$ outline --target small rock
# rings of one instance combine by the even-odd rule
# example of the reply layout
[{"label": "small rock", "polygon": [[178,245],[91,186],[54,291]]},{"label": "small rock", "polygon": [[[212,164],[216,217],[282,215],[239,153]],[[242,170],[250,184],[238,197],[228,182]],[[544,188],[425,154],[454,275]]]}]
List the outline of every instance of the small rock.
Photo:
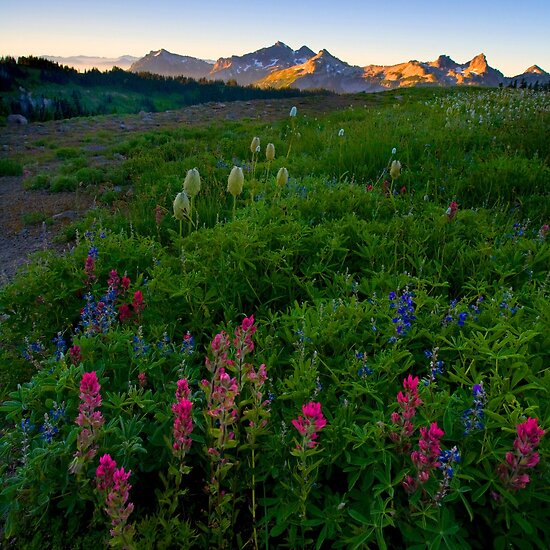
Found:
[{"label": "small rock", "polygon": [[52,217],[53,220],[63,220],[63,219],[72,221],[76,219],[77,215],[76,211],[72,210],[68,210],[54,215]]},{"label": "small rock", "polygon": [[8,115],[7,120],[8,124],[12,124],[24,125],[28,124],[28,120],[23,115],[17,114]]},{"label": "small rock", "polygon": [[92,144],[87,146],[86,146],[85,150],[91,152],[98,152],[103,151],[107,148],[103,145],[96,144]]}]

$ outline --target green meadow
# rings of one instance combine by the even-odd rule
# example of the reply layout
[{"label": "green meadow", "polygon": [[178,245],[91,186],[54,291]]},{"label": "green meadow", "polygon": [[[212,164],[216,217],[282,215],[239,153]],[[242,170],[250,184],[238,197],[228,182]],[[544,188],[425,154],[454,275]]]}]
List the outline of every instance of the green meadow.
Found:
[{"label": "green meadow", "polygon": [[[286,548],[537,549],[550,546],[549,522],[550,332],[550,96],[547,91],[419,88],[364,95],[364,103],[323,115],[290,112],[292,98],[278,122],[240,120],[143,132],[105,145],[104,155],[117,163],[94,166],[85,142],[45,150],[56,169],[24,180],[28,189],[75,190],[98,197],[84,219],[66,227],[60,238],[73,246],[67,255],[42,252],[0,292],[0,404],[1,533],[5,548]],[[34,161],[23,154],[1,162],[2,175],[18,175]]]}]

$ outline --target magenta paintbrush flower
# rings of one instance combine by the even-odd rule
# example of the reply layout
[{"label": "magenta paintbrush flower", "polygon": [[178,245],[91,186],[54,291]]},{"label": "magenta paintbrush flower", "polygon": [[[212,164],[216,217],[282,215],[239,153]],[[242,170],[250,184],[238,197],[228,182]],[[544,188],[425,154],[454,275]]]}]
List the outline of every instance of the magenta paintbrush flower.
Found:
[{"label": "magenta paintbrush flower", "polygon": [[100,430],[104,423],[104,419],[101,412],[97,409],[101,406],[102,400],[100,393],[101,386],[98,381],[96,371],[83,373],[80,385],[80,392],[79,396],[81,401],[79,408],[79,414],[74,422],[82,428],[77,438],[77,450],[69,469],[70,473],[79,473],[86,462],[93,458],[97,451],[97,441]]},{"label": "magenta paintbrush flower", "polygon": [[419,379],[410,374],[403,381],[404,392],[399,391],[397,395],[397,400],[400,410],[392,413],[391,418],[392,422],[397,425],[398,430],[390,432],[390,437],[398,446],[401,451],[406,451],[410,448],[410,444],[409,440],[412,435],[414,428],[412,423],[412,419],[416,414],[416,408],[423,403],[418,394],[418,385]]},{"label": "magenta paintbrush flower", "polygon": [[327,422],[322,413],[321,408],[321,403],[315,402],[310,402],[302,406],[302,410],[303,416],[301,415],[296,419],[291,420],[293,425],[303,437],[305,446],[311,448],[315,447],[317,444],[316,440],[318,436],[319,431],[326,426]]},{"label": "magenta paintbrush flower", "polygon": [[132,486],[127,482],[132,471],[125,472],[123,467],[117,468],[116,463],[107,453],[100,458],[100,463],[96,471],[96,486],[104,500],[104,509],[111,521],[110,535],[124,548],[128,548],[133,534],[133,527],[126,525],[128,519],[134,508],[133,503],[128,502],[129,496],[129,492]]},{"label": "magenta paintbrush flower", "polygon": [[538,426],[538,419],[529,417],[524,423],[519,424],[516,428],[517,436],[513,444],[514,452],[508,451],[505,456],[505,463],[501,464],[497,467],[497,472],[504,486],[512,490],[524,489],[530,480],[530,476],[524,471],[535,467],[539,463],[540,457],[539,453],[535,451],[545,431]]},{"label": "magenta paintbrush flower", "polygon": [[403,482],[403,486],[408,493],[412,493],[421,485],[427,482],[432,471],[441,465],[440,460],[441,450],[440,439],[444,436],[444,431],[434,421],[429,428],[425,427],[420,428],[420,432],[421,436],[418,443],[419,450],[411,452],[411,459],[417,471],[416,479],[407,474]]}]

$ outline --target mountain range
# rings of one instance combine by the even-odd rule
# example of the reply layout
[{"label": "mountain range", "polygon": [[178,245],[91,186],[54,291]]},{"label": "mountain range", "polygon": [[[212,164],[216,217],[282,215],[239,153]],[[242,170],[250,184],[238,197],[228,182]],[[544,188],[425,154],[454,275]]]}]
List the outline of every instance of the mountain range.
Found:
[{"label": "mountain range", "polygon": [[[234,81],[241,85],[254,85],[260,87],[285,88],[290,87],[306,90],[323,88],[339,93],[374,92],[406,86],[424,85],[447,86],[459,85],[496,86],[509,84],[516,81],[518,86],[523,82],[527,85],[550,83],[550,74],[534,64],[521,74],[509,77],[489,65],[483,53],[462,64],[443,54],[434,61],[421,61],[413,60],[389,66],[376,65],[358,66],[349,64],[337,58],[324,49],[316,53],[306,46],[294,50],[278,40],[274,45],[240,56],[223,57],[214,62],[184,55],[175,54],[163,49],[152,51],[140,59],[134,59],[127,70],[134,72],[146,72],[167,76],[180,76],[200,79]],[[68,65],[67,58],[48,58]],[[125,56],[119,60],[127,61],[130,56]],[[128,68],[118,63],[119,68]]]}]

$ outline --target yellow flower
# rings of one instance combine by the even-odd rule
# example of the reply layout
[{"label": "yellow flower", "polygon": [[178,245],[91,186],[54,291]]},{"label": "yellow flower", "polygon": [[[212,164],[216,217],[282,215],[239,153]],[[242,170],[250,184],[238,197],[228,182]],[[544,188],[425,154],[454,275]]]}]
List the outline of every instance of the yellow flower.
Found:
[{"label": "yellow flower", "polygon": [[227,191],[235,197],[241,193],[243,188],[244,180],[244,175],[241,167],[234,166],[232,169],[228,178],[228,182]]},{"label": "yellow flower", "polygon": [[286,185],[288,181],[289,175],[288,176],[288,171],[285,167],[281,167],[278,172],[277,174],[276,181],[278,186],[282,187]]},{"label": "yellow flower", "polygon": [[174,217],[178,220],[183,220],[188,216],[190,208],[190,204],[189,199],[185,191],[181,191],[183,192],[178,193],[173,203],[173,207]]},{"label": "yellow flower", "polygon": [[193,168],[187,172],[184,182],[183,188],[189,197],[195,197],[199,193],[201,186],[201,182],[200,175],[197,169]]},{"label": "yellow flower", "polygon": [[390,175],[393,181],[399,177],[401,170],[401,164],[398,160],[393,160],[391,164],[390,171]]},{"label": "yellow flower", "polygon": [[275,156],[275,148],[273,143],[268,143],[266,147],[266,159],[270,162],[274,160]]},{"label": "yellow flower", "polygon": [[256,136],[256,137],[253,138],[250,147],[250,149],[252,153],[256,153],[259,149],[260,145],[260,138]]}]

